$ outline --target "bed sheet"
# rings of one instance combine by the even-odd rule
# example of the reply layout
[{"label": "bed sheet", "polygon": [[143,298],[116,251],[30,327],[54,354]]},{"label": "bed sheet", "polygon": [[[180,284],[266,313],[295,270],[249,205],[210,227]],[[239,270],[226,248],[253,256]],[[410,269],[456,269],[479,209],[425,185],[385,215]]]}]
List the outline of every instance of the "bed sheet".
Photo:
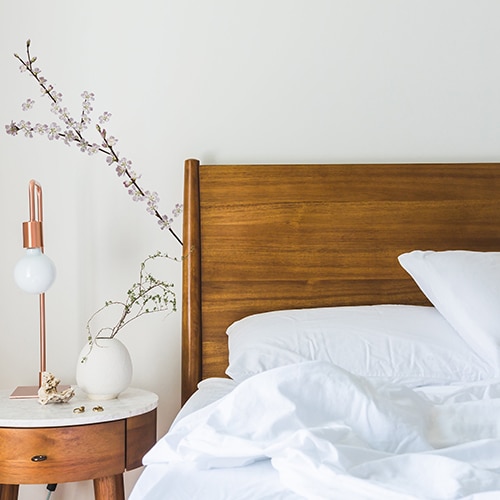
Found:
[{"label": "bed sheet", "polygon": [[[278,473],[272,466],[269,460],[262,460],[246,467],[202,470],[192,463],[160,464],[149,464],[142,473],[131,495],[128,500],[194,500],[198,499],[209,500],[302,500],[302,497],[290,491],[283,490]],[[237,383],[230,379],[222,378],[209,378],[199,383],[198,389],[182,408],[173,422],[172,427],[185,417],[219,400],[228,394],[236,387]]]},{"label": "bed sheet", "polygon": [[433,387],[416,390],[356,376],[332,364],[317,362],[308,362],[274,369],[257,375],[235,386],[225,382],[214,391],[221,399],[192,406],[194,411],[177,419],[171,429],[145,457],[146,469],[132,493],[131,500],[190,499],[295,499],[299,498],[316,499],[347,498],[355,500],[454,499],[500,498],[500,382],[478,383],[461,386]]},{"label": "bed sheet", "polygon": [[190,414],[210,404],[219,400],[231,392],[238,384],[233,380],[228,378],[222,378],[214,377],[203,380],[199,383],[196,391],[183,406],[172,423],[172,428],[180,420]]},{"label": "bed sheet", "polygon": [[202,470],[192,463],[154,464],[148,465],[140,477],[131,495],[128,500],[304,500],[304,497],[285,489],[280,482],[278,472],[274,469],[269,460],[257,462],[246,467]]}]

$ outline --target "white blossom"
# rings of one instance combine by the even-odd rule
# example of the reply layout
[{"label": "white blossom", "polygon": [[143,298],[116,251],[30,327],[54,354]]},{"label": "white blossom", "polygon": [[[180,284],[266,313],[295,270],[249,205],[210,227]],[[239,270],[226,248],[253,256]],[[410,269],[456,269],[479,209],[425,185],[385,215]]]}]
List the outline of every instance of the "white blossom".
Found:
[{"label": "white blossom", "polygon": [[162,230],[170,228],[173,221],[165,215],[163,215],[158,221],[158,225],[159,223],[160,227]]},{"label": "white blossom", "polygon": [[48,125],[44,124],[37,123],[34,127],[34,129],[33,129],[35,133],[42,135],[48,132]]},{"label": "white blossom", "polygon": [[109,112],[105,111],[98,119],[101,124],[105,123],[109,121],[112,115]]},{"label": "white blossom", "polygon": [[86,101],[93,101],[95,100],[95,96],[94,93],[86,91],[84,91],[81,95],[82,98]]},{"label": "white blossom", "polygon": [[12,121],[10,122],[12,123],[5,125],[6,133],[14,136],[18,134],[19,130],[18,126]]},{"label": "white blossom", "polygon": [[25,136],[25,137],[32,138],[33,136],[31,124],[29,121],[26,122],[23,120],[18,123],[18,125],[19,129],[23,131]]},{"label": "white blossom", "polygon": [[99,145],[95,143],[88,145],[87,153],[90,155],[94,155],[94,154],[98,153],[99,149]]},{"label": "white blossom", "polygon": [[115,137],[111,136],[107,138],[107,146],[113,147],[117,144],[118,140]]},{"label": "white blossom", "polygon": [[91,105],[90,101],[85,100],[82,104],[83,111],[86,113],[89,113],[93,111],[93,107]]},{"label": "white blossom", "polygon": [[28,98],[22,105],[22,110],[25,111],[32,109],[35,102],[33,99]]},{"label": "white blossom", "polygon": [[63,135],[63,139],[65,144],[70,145],[75,141],[77,140],[77,136],[76,135],[72,130],[69,129],[65,131]]},{"label": "white blossom", "polygon": [[54,122],[53,122],[48,126],[47,135],[49,140],[57,140],[59,139],[60,127]]},{"label": "white blossom", "polygon": [[175,218],[182,214],[183,210],[183,205],[178,203],[177,203],[172,211],[172,212]]},{"label": "white blossom", "polygon": [[113,164],[116,160],[116,158],[111,154],[110,153],[106,159],[106,161],[108,164],[109,165]]}]

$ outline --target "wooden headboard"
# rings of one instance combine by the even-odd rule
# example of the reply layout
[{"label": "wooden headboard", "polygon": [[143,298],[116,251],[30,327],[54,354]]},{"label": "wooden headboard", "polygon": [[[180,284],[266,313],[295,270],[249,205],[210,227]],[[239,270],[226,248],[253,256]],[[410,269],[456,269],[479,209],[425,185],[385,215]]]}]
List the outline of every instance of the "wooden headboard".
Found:
[{"label": "wooden headboard", "polygon": [[187,160],[185,166],[183,295],[182,397],[184,401],[191,395],[202,378],[224,375],[228,362],[226,329],[232,322],[250,314],[277,309],[390,303],[427,304],[426,299],[396,260],[399,254],[416,249],[461,249],[491,251],[500,249],[500,164],[276,165],[202,165],[196,160]]}]

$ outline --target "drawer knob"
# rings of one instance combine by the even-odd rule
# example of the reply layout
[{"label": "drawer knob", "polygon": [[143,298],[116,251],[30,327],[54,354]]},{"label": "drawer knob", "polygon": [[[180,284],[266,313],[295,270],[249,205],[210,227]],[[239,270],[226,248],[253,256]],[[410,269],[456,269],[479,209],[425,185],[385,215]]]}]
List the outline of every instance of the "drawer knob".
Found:
[{"label": "drawer knob", "polygon": [[36,462],[41,462],[47,460],[47,456],[45,455],[36,455],[31,458],[31,461]]}]

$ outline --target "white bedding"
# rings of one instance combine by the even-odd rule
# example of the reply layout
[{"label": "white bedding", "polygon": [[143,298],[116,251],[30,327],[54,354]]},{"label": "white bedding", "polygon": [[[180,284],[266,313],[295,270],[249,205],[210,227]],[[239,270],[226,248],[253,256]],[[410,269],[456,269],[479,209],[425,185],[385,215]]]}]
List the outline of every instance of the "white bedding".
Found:
[{"label": "white bedding", "polygon": [[312,361],[269,370],[249,378],[236,386],[230,381],[216,387],[217,400],[177,419],[171,429],[144,458],[147,465],[129,500],[192,499],[346,499],[469,499],[500,498],[500,382],[412,389],[354,375],[330,363]]},{"label": "white bedding", "polygon": [[424,385],[444,385],[456,382],[474,382],[499,376],[498,363],[492,365],[480,357],[434,307],[393,304],[382,305],[329,307],[272,311],[248,316],[230,325],[227,330],[229,354],[229,365],[225,373],[234,380],[241,381],[250,376],[276,367],[307,361],[325,361],[342,367],[357,375],[373,377],[414,387]]}]

